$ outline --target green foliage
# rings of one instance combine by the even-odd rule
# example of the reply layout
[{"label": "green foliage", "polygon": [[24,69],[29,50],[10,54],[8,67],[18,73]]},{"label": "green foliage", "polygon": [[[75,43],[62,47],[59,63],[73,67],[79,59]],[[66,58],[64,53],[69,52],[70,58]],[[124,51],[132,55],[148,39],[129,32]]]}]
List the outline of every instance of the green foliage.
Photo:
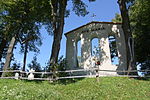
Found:
[{"label": "green foliage", "polygon": [[[53,72],[52,78],[55,79],[56,77],[65,77],[65,76],[68,76],[68,74],[66,72],[57,72],[57,71],[65,71],[69,67],[67,66],[67,62],[65,58],[63,58],[63,56],[60,57],[57,63],[51,66],[49,66],[48,71],[50,71]],[[57,73],[56,73],[57,72]]]},{"label": "green foliage", "polygon": [[33,2],[37,0],[6,0],[2,0],[1,4],[0,9],[4,9],[0,11],[0,18],[4,24],[3,23],[3,27],[2,31],[4,35],[5,33],[5,38],[9,39],[16,34],[17,34],[18,41],[22,42],[26,40],[30,37],[31,39],[31,36],[33,41],[29,44],[33,44],[30,47],[33,47],[34,44],[35,47],[36,43],[34,42],[40,42],[41,45],[41,42],[39,40],[40,34],[39,29],[41,25],[40,26],[40,22],[41,18],[40,19],[38,12],[37,14],[37,9],[35,9]]},{"label": "green foliage", "polygon": [[[8,71],[19,70],[21,66],[20,63],[14,62],[10,68],[8,68]],[[14,77],[15,76],[15,72],[5,72],[4,75],[4,77]],[[0,73],[0,77],[1,75],[3,73]],[[1,67],[0,70],[2,70]]]},{"label": "green foliage", "polygon": [[[150,69],[149,63],[148,63],[150,60],[150,48],[149,50],[150,46],[150,16],[149,12],[150,10],[150,1],[148,0],[128,0],[128,2],[130,5],[129,14],[130,18],[130,22],[133,35],[135,43],[135,53],[136,63],[139,64],[139,63],[141,64],[143,68],[142,67],[143,71],[145,69]],[[118,14],[116,14],[115,18],[111,20],[114,22],[121,22],[121,16]]]},{"label": "green foliage", "polygon": [[[78,16],[83,16],[83,17],[89,13],[87,10],[87,6],[88,7],[84,2],[84,0],[71,0],[72,1],[72,5],[73,5],[71,8],[67,9],[65,9],[65,11],[64,15],[62,15],[60,14],[60,10],[62,10],[62,8],[59,0],[58,1],[54,0],[49,0],[51,1],[45,0],[43,0],[42,5],[43,3],[43,6],[40,10],[44,11],[42,12],[44,17],[42,20],[42,24],[43,22],[45,26],[46,24],[46,28],[50,35],[53,35],[54,34],[53,30],[54,31],[53,27],[54,27],[52,24],[54,20],[53,17],[55,17],[55,22],[59,23],[60,19],[60,15],[61,16],[69,17],[70,13],[70,11],[72,11]],[[53,4],[54,9],[55,13],[54,11],[55,14],[52,14],[52,9],[50,4]],[[97,1],[95,0],[88,0],[91,2]],[[58,16],[53,16],[56,14]],[[69,0],[67,1],[68,3],[69,1]],[[68,5],[70,5],[69,3]],[[65,6],[67,6],[66,4]]]},{"label": "green foliage", "polygon": [[[58,66],[57,70],[60,71],[66,71],[64,70],[68,69],[67,60],[64,58],[62,57],[64,56],[60,57],[60,59],[58,61]],[[67,73],[63,72],[59,73],[58,72],[58,77],[64,77],[68,75]]]},{"label": "green foliage", "polygon": [[0,70],[1,72],[4,66],[4,63],[2,62],[0,62]]},{"label": "green foliage", "polygon": [[87,5],[81,0],[72,0],[73,6],[73,11],[74,11],[76,15],[80,16],[84,16],[88,14],[89,13],[86,9]]},{"label": "green foliage", "polygon": [[[21,52],[23,52],[25,51],[25,47],[23,43],[29,42],[28,43],[28,51],[40,52],[38,51],[40,50],[36,47],[39,46],[40,46],[42,42],[41,41],[39,29],[40,29],[41,25],[42,24],[46,25],[47,29],[50,34],[56,34],[61,33],[60,35],[62,34],[61,29],[63,29],[63,25],[60,24],[64,18],[63,16],[67,17],[69,15],[69,11],[71,10],[66,9],[67,4],[68,0],[43,0],[1,0],[0,3],[0,22],[1,26],[3,26],[2,30],[1,30],[4,35],[5,33],[5,37],[9,40],[14,36],[17,36],[17,42],[18,40],[21,44]],[[86,9],[87,6],[86,5],[82,0],[72,0],[73,6],[73,11],[79,16],[84,16],[88,14],[88,12]],[[91,2],[96,0],[89,0]],[[57,28],[57,29],[54,28],[58,27]],[[58,32],[55,31],[57,30]]]},{"label": "green foliage", "polygon": [[[41,72],[42,70],[40,63],[37,62],[37,59],[36,54],[33,58],[33,61],[32,59],[31,63],[28,64],[28,68],[31,69],[35,70],[35,72]],[[36,78],[40,78],[42,76],[39,74],[35,74],[34,77]]]},{"label": "green foliage", "polygon": [[[4,72],[6,73],[2,76],[5,77],[14,77],[16,75],[12,72]],[[13,71],[9,69],[7,69],[10,71]]]},{"label": "green foliage", "polygon": [[[147,60],[143,62],[141,64],[141,70],[150,70],[150,60]],[[146,77],[148,75],[150,75],[150,71],[146,72],[145,73]]]},{"label": "green foliage", "polygon": [[134,37],[135,41],[135,48],[136,60],[138,63],[142,63],[148,60],[150,60],[150,44],[149,46],[150,42],[150,13],[149,15],[150,7],[150,1],[148,0],[136,0],[135,4],[131,7],[130,14],[131,24]]},{"label": "green foliage", "polygon": [[150,92],[150,81],[142,80],[138,80],[130,78],[114,77],[102,77],[101,79],[100,77],[100,82],[96,82],[96,79],[92,78],[84,79],[79,81],[79,80],[74,83],[66,84],[65,85],[61,84],[54,84],[56,85],[51,84],[47,81],[33,81],[15,80],[1,79],[0,82],[0,100],[134,100],[149,100]]},{"label": "green foliage", "polygon": [[28,63],[28,68],[30,69],[34,69],[36,71],[34,72],[38,72],[42,71],[42,69],[40,65],[41,64],[37,62],[37,57],[35,56],[34,55],[33,59],[29,65]]},{"label": "green foliage", "polygon": [[19,70],[21,67],[20,63],[14,62],[11,67],[12,70]]},{"label": "green foliage", "polygon": [[115,18],[111,20],[113,21],[111,22],[117,22],[115,23],[119,22],[122,22],[122,19],[120,14],[116,13],[115,16]]},{"label": "green foliage", "polygon": [[[11,72],[4,72],[3,75],[4,73],[3,77],[14,77],[15,75],[15,73]],[[13,71],[10,67],[8,70],[9,71]],[[2,74],[2,73],[1,72],[1,74]]]}]

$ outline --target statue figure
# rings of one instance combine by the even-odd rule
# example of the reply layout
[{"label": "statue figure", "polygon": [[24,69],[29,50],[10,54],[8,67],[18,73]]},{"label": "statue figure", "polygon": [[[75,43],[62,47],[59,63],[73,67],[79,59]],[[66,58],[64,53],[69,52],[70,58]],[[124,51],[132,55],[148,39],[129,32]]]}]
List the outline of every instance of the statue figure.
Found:
[{"label": "statue figure", "polygon": [[28,76],[28,80],[33,80],[34,78],[34,74],[32,74],[36,71],[32,69],[30,70],[29,71],[30,74]]},{"label": "statue figure", "polygon": [[19,78],[19,73],[15,73],[15,79],[18,80]]}]

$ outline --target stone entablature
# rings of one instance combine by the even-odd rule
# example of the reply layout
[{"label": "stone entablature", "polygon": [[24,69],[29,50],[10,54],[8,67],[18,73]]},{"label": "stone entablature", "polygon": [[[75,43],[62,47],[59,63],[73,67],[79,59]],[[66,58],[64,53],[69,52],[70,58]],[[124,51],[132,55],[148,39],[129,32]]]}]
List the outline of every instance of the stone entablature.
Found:
[{"label": "stone entablature", "polygon": [[[92,56],[91,55],[91,40],[94,38],[98,38],[101,40],[99,41],[100,45],[101,55],[100,59],[101,65],[98,67],[103,70],[125,70],[127,69],[126,58],[126,51],[124,34],[122,29],[122,25],[121,23],[105,22],[91,22],[89,23],[71,31],[66,33],[65,35],[67,39],[66,52],[66,56],[68,64],[68,65],[70,68],[71,69],[76,69],[78,64],[77,59],[77,43],[80,39],[81,41],[81,61],[83,65],[82,68],[87,69],[91,67],[90,62],[89,62]],[[111,60],[108,36],[111,35],[115,36],[116,40],[117,50],[118,51],[119,65],[112,65]]]}]

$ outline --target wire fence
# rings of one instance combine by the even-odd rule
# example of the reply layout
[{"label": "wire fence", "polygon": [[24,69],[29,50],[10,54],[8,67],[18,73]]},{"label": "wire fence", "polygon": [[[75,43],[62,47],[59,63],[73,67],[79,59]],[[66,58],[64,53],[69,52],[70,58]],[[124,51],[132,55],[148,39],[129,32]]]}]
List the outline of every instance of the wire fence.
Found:
[{"label": "wire fence", "polygon": [[[0,79],[17,79],[34,80],[47,80],[51,81],[56,80],[68,79],[81,78],[87,78],[91,77],[89,78],[97,77],[95,78],[100,77],[141,77],[137,73],[139,72],[143,72],[145,73],[150,72],[150,70],[129,70],[131,71],[125,70],[101,70],[97,68],[92,68],[94,69],[85,69],[69,70],[62,71],[48,72],[29,72],[18,70],[12,70],[0,71],[0,74],[1,76]],[[133,74],[129,75],[126,73],[136,73],[134,76]],[[150,77],[149,75],[143,75],[142,77]],[[1,74],[5,73],[5,76],[4,76]],[[116,74],[111,74],[114,73]]]}]

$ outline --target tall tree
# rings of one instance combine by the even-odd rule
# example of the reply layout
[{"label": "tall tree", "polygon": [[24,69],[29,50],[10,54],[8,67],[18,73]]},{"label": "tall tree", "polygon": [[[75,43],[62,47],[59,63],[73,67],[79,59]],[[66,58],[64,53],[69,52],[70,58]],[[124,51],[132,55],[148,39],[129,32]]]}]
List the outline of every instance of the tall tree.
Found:
[{"label": "tall tree", "polygon": [[23,66],[22,70],[25,71],[26,66],[26,62],[27,54],[29,51],[33,51],[34,52],[39,53],[40,50],[37,48],[42,45],[42,43],[40,33],[38,34],[39,33],[35,34],[28,34],[30,33],[26,34],[26,36],[24,36],[24,37],[21,44],[21,53],[24,53],[23,62]]},{"label": "tall tree", "polygon": [[9,45],[6,58],[6,62],[5,62],[3,70],[7,70],[9,68],[11,59],[13,54],[13,49],[15,45],[16,40],[16,36],[12,37],[12,38]]},{"label": "tall tree", "polygon": [[[149,47],[150,42],[149,40],[150,36],[149,31],[150,33],[150,13],[149,15],[150,7],[150,1],[148,0],[136,0],[130,7],[129,11],[129,15],[131,27],[132,32],[135,43],[134,47],[135,49],[135,58],[136,64],[141,64],[143,70],[144,69],[150,69],[149,63],[150,61],[150,51]],[[118,14],[117,13],[115,17],[112,21],[116,22],[120,22],[121,16]]]},{"label": "tall tree", "polygon": [[52,15],[53,18],[52,23],[53,31],[54,35],[54,39],[52,47],[52,52],[50,60],[50,64],[55,64],[57,61],[60,48],[60,44],[62,37],[63,30],[64,24],[64,20],[67,3],[67,0],[57,0],[57,2],[53,0],[54,1],[49,2],[51,3]]},{"label": "tall tree", "polygon": [[128,4],[129,0],[118,0],[118,2],[121,14],[122,20],[122,27],[124,32],[126,45],[126,51],[127,55],[126,53],[127,59],[127,66],[128,70],[130,70],[135,69],[134,62],[134,60],[131,60],[134,58],[131,58],[131,54],[130,49],[134,50],[133,49],[132,47],[130,48],[128,44],[128,41],[130,41],[129,38],[132,38],[132,34],[131,30],[129,17],[128,13],[127,2]]},{"label": "tall tree", "polygon": [[[53,31],[54,37],[54,39],[52,47],[52,51],[50,59],[50,65],[56,64],[57,63],[60,47],[60,43],[62,38],[64,23],[65,22],[64,19],[68,11],[66,8],[68,0],[49,0],[51,1],[50,4],[51,8],[52,24]],[[84,16],[89,13],[87,12],[85,3],[81,0],[72,0],[73,5],[73,9],[72,9],[75,13],[76,14],[79,16]],[[89,0],[90,2],[92,1],[96,1],[94,0]]]}]

